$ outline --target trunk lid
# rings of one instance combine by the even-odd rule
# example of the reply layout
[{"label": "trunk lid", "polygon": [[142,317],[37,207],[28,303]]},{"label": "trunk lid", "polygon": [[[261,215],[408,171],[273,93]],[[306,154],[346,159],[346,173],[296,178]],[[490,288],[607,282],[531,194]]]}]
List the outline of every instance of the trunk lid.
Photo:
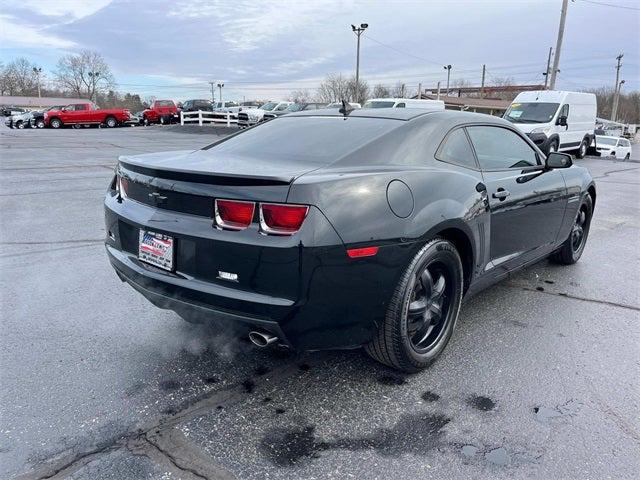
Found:
[{"label": "trunk lid", "polygon": [[296,169],[291,166],[279,169],[275,166],[260,166],[257,162],[244,158],[214,158],[206,151],[180,151],[120,157],[117,174],[128,181],[127,197],[155,208],[208,217],[213,217],[213,203],[215,198],[284,203],[288,196],[290,185],[297,174],[308,169]]},{"label": "trunk lid", "polygon": [[252,179],[284,183],[289,184],[297,177],[316,169],[321,166],[314,162],[306,162],[302,159],[295,159],[278,158],[274,156],[251,156],[223,154],[209,150],[198,150],[194,151],[178,151],[147,154],[120,157],[120,163],[154,172],[159,176],[166,176],[168,172],[181,174],[187,179],[191,174],[199,177],[208,177],[212,180],[222,177],[240,179]]}]

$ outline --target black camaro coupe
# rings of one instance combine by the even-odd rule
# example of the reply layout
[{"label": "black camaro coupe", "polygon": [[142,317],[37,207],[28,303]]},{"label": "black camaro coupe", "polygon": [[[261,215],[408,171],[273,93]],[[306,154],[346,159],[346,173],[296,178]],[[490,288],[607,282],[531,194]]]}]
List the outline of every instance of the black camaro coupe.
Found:
[{"label": "black camaro coupe", "polygon": [[191,322],[218,321],[245,332],[256,345],[282,344],[298,350],[311,350],[364,347],[374,359],[408,373],[426,367],[443,351],[453,332],[463,297],[549,255],[563,265],[578,261],[585,246],[596,197],[595,183],[586,169],[573,165],[569,155],[551,152],[546,158],[528,138],[501,118],[463,112],[396,109],[341,111],[331,109],[293,113],[224,139],[202,149],[121,157],[105,201],[107,255],[118,276],[160,308],[170,309]]}]

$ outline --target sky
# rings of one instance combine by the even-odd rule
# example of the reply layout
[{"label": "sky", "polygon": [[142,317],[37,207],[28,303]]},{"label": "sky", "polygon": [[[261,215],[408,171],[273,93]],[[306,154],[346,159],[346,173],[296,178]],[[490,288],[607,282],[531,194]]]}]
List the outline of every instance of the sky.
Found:
[{"label": "sky", "polygon": [[[509,76],[519,83],[543,83],[549,47],[555,47],[562,0],[232,0],[1,0],[0,5],[0,60],[5,64],[20,55],[51,72],[61,56],[87,48],[101,53],[111,68],[121,91],[178,100],[211,97],[209,81],[224,82],[223,99],[285,99],[292,90],[306,89],[312,92],[329,72],[351,75],[355,72],[356,38],[349,25],[364,23],[370,25],[361,38],[360,77],[370,83],[391,86],[402,80],[414,92],[420,82],[426,89],[446,80],[445,64],[452,64],[451,84],[460,79],[480,85],[482,65],[486,63],[487,83]],[[570,0],[556,89],[570,90],[614,85],[617,54],[624,53],[621,78],[626,80],[624,90],[640,90],[640,2],[636,0]]]}]

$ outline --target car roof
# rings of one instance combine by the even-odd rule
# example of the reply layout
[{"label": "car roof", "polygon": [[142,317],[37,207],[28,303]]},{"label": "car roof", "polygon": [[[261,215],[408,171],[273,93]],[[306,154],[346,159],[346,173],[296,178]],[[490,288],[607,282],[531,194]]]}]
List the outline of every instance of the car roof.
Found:
[{"label": "car roof", "polygon": [[[347,116],[351,117],[376,118],[409,121],[423,116],[425,121],[441,121],[448,122],[452,124],[461,123],[494,123],[502,125],[511,125],[510,123],[501,118],[485,114],[457,111],[458,110],[440,110],[436,109],[432,110],[421,108],[381,108],[377,109],[356,109],[351,111]],[[310,116],[314,117],[323,116],[342,116],[338,109],[329,108],[327,109],[295,112],[287,115],[283,118]]]},{"label": "car roof", "polygon": [[[408,108],[396,109],[391,108],[387,109],[354,109],[347,115],[351,117],[380,118],[403,120],[409,120],[425,114],[432,113],[428,110],[422,109],[412,109]],[[308,111],[295,112],[288,115],[288,117],[299,116],[342,116],[338,108],[327,108],[327,109]]]}]

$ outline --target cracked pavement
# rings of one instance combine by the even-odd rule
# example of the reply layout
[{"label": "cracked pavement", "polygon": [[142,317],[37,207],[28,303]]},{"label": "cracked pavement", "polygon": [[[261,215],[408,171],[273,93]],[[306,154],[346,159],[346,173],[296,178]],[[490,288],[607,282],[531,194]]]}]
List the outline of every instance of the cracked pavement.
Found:
[{"label": "cracked pavement", "polygon": [[102,197],[119,154],[197,148],[214,140],[214,134],[187,135],[172,127],[61,130],[10,130],[0,126],[0,315],[0,478],[33,479],[116,479],[415,478],[564,478],[636,478],[640,463],[640,163],[589,158],[578,162],[588,167],[597,180],[598,194],[589,240],[582,260],[571,268],[543,261],[464,302],[455,336],[438,362],[424,373],[406,376],[378,365],[360,351],[293,354],[277,350],[259,350],[214,328],[190,325],[173,313],[156,309],[114,276],[103,251]]}]

